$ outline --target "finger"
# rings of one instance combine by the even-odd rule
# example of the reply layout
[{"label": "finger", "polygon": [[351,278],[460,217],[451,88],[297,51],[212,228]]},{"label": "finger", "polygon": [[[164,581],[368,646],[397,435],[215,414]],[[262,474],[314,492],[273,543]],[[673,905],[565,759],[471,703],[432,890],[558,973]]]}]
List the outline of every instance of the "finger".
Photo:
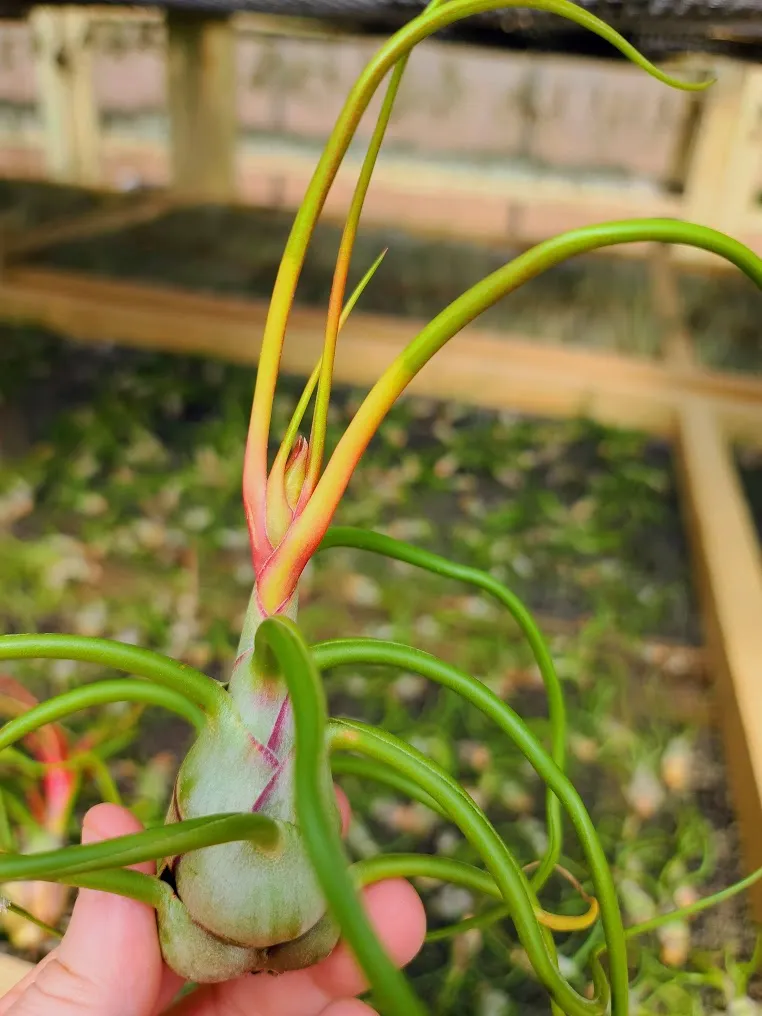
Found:
[{"label": "finger", "polygon": [[[6,1010],[9,1016],[152,1016],[161,982],[162,968],[154,911],[144,904],[110,894],[80,889],[67,931],[61,943],[50,955],[47,963],[39,968],[33,981]],[[139,831],[141,825],[128,811],[109,804],[94,807],[85,817],[82,834],[83,843],[91,843]],[[149,862],[136,867],[149,872],[152,866]]]},{"label": "finger", "polygon": [[341,831],[342,837],[345,837],[348,831],[351,820],[351,808],[348,797],[340,786],[334,784],[334,788],[341,817],[342,826]]},{"label": "finger", "polygon": [[[426,917],[422,902],[410,883],[402,879],[393,879],[370,886],[364,891],[364,903],[375,929],[392,960],[401,967],[409,963],[421,949],[426,931]],[[346,942],[341,941],[329,957],[311,969],[313,981],[331,997],[338,998],[355,996],[368,988],[366,979]]]},{"label": "finger", "polygon": [[[365,979],[346,945],[341,942],[329,958],[308,969],[275,976],[264,974],[239,978],[226,984],[202,987],[169,1010],[173,1016],[226,1016],[241,1013],[255,1013],[259,1016],[320,1016],[332,1002],[349,999],[366,988]],[[425,932],[425,915],[421,901],[412,886],[403,880],[391,880],[368,888],[362,893],[365,909],[384,947],[398,965],[406,964],[416,955],[422,945]],[[367,1016],[367,1007],[358,1010],[355,1005],[356,1016]],[[348,1016],[354,1016],[350,1008]]]},{"label": "finger", "polygon": [[8,1012],[12,1003],[18,1000],[21,995],[35,980],[41,971],[52,960],[53,952],[49,953],[28,971],[21,980],[14,985],[12,989],[6,992],[0,999],[0,1016]]},{"label": "finger", "polygon": [[330,1003],[320,1014],[320,1016],[379,1016],[376,1012],[364,1003],[354,999]]},{"label": "finger", "polygon": [[185,985],[186,981],[165,965],[164,967],[160,989],[158,993],[156,1007],[156,1012],[162,1014],[177,996],[181,988]]}]

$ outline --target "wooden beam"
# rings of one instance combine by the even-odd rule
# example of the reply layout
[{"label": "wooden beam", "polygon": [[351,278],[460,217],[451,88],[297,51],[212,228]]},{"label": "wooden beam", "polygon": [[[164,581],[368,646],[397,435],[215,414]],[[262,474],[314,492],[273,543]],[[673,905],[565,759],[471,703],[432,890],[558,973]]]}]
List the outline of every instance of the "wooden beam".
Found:
[{"label": "wooden beam", "polygon": [[683,213],[685,218],[719,229],[732,235],[748,232],[750,217],[760,218],[756,199],[760,184],[760,168],[762,164],[762,66],[721,59],[716,65],[717,80],[703,96],[703,108],[695,123],[695,135],[691,142],[691,151],[685,171]]},{"label": "wooden beam", "polygon": [[699,94],[692,94],[687,99],[679,128],[674,137],[665,182],[670,190],[674,192],[683,192],[691,168],[696,141],[704,108],[704,97]]},{"label": "wooden beam", "polygon": [[[762,440],[762,380],[741,376],[661,364],[614,354],[580,350],[471,326],[443,348],[414,381],[411,390],[434,398],[455,399],[467,404],[559,417],[587,415],[606,424],[636,428],[669,438],[674,435],[681,399],[691,396],[708,400],[730,430],[757,443]],[[81,341],[115,341],[142,347],[256,363],[267,306],[266,302],[186,292],[150,285],[92,279],[78,273],[39,269],[9,268],[0,282],[0,306],[3,318],[35,323]],[[372,314],[355,313],[348,321],[339,345],[335,371],[337,382],[363,386],[371,385],[425,322]],[[321,352],[325,311],[296,306],[292,313],[282,363],[285,372],[308,375]]]},{"label": "wooden beam", "polygon": [[655,244],[649,261],[650,279],[650,287],[654,309],[663,329],[662,355],[667,362],[685,368],[691,368],[696,364],[692,339],[684,325],[675,268],[671,257],[672,251],[669,245]]},{"label": "wooden beam", "polygon": [[[678,458],[686,511],[705,622],[706,638],[713,666],[731,787],[739,820],[745,866],[750,871],[762,866],[762,648],[762,564],[759,542],[743,493],[729,443],[714,412],[707,406],[689,399],[680,411]],[[758,883],[750,892],[756,921],[762,921],[762,886]]]},{"label": "wooden beam", "polygon": [[72,5],[55,6],[41,5],[33,8],[30,20],[35,46],[35,62],[41,115],[44,127],[45,164],[49,177],[60,182],[94,186],[100,178],[99,119],[92,78],[92,57],[89,36],[89,15],[86,10]]},{"label": "wooden beam", "polygon": [[178,193],[198,199],[224,201],[233,197],[236,187],[235,161],[237,126],[235,55],[235,40],[230,17],[170,9],[167,13],[167,82],[170,123],[172,184]]}]

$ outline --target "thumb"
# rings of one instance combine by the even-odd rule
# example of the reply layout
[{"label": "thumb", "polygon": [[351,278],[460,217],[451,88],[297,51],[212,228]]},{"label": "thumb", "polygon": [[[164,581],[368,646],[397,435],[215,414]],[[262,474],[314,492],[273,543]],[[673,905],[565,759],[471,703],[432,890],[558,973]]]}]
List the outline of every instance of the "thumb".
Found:
[{"label": "thumb", "polygon": [[376,1012],[370,1008],[364,1003],[355,999],[347,999],[334,1002],[321,1012],[319,1016],[377,1016]]},{"label": "thumb", "polygon": [[[92,890],[80,890],[67,931],[60,945],[8,996],[0,1002],[0,1016],[154,1016],[160,989],[162,965],[154,910],[136,901]],[[82,842],[92,843],[140,831],[141,825],[127,810],[103,803],[90,810],[83,821]],[[152,864],[134,866],[141,870],[151,870]]]}]

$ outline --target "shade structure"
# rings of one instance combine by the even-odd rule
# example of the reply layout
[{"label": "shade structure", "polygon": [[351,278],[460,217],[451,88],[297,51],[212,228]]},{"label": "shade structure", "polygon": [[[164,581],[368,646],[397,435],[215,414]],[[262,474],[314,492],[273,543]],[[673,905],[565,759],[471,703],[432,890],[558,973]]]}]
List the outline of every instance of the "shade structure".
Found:
[{"label": "shade structure", "polygon": [[[762,56],[762,0],[578,0],[580,5],[603,18],[649,55],[654,57],[687,52],[724,53],[758,59]],[[159,0],[139,2],[132,1],[129,6],[213,14],[248,12],[314,18],[356,31],[387,33],[398,28],[423,9],[426,0]],[[609,52],[607,47],[584,31],[553,15],[524,8],[505,8],[495,12],[474,17],[440,33],[442,37],[496,46],[512,46],[525,49],[579,53]],[[0,17],[21,14],[31,6],[26,0],[0,0]],[[124,0],[83,0],[81,6],[124,6]]]}]

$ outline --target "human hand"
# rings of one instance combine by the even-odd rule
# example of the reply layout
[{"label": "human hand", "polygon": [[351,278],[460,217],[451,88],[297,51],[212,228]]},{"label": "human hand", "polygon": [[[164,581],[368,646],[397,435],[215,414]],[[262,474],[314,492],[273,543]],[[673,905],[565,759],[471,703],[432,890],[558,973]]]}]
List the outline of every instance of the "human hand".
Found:
[{"label": "human hand", "polygon": [[[277,976],[262,974],[244,976],[228,983],[204,986],[172,1005],[183,981],[162,963],[154,911],[143,903],[101,892],[80,889],[68,929],[60,945],[41,961],[10,993],[0,999],[0,1016],[217,1016],[373,1016],[373,1011],[354,997],[365,989],[365,980],[346,945],[341,942],[327,959],[308,969]],[[422,945],[425,929],[424,909],[415,891],[405,880],[392,880],[366,888],[364,895],[368,914],[390,955],[400,966],[412,960]],[[82,841],[90,843],[140,831],[141,825],[127,810],[103,803],[88,811],[83,823]],[[136,869],[151,872],[152,864],[135,865]],[[339,796],[345,818],[349,809]]]}]

